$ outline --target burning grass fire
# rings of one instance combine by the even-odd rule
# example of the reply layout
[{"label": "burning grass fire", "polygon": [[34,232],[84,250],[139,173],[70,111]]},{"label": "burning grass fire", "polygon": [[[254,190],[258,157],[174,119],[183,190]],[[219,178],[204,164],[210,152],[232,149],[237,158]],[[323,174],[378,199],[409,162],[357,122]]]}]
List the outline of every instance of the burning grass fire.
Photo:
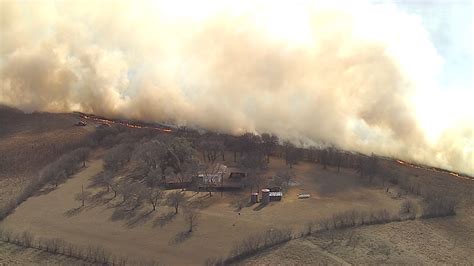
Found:
[{"label": "burning grass fire", "polygon": [[148,129],[157,130],[162,132],[169,133],[173,132],[173,130],[172,129],[161,126],[155,125],[141,125],[135,122],[126,121],[120,120],[109,119],[101,117],[95,115],[80,113],[82,112],[77,112],[79,115],[81,119],[90,120],[108,125],[112,125],[112,124],[124,126],[129,128],[144,129]]},{"label": "burning grass fire", "polygon": [[474,178],[469,176],[454,172],[449,171],[447,170],[434,167],[424,166],[418,165],[401,160],[397,159],[395,161],[399,164],[408,167],[419,169],[429,170],[430,171],[442,173],[446,173],[455,177],[464,179],[472,181],[474,181]]},{"label": "burning grass fire", "polygon": [[[82,112],[76,112],[80,117],[81,119],[90,120],[101,123],[109,125],[114,125],[112,124],[124,126],[129,128],[142,129],[148,129],[157,130],[166,133],[170,133],[174,132],[173,129],[161,126],[162,125],[145,125],[139,122],[118,120],[114,119],[110,119],[90,114],[80,113]],[[441,173],[445,173],[455,177],[467,180],[474,181],[473,177],[463,174],[454,172],[447,170],[439,168],[421,165],[412,163],[398,159],[394,159],[397,163],[404,166],[413,168],[426,170]]]}]

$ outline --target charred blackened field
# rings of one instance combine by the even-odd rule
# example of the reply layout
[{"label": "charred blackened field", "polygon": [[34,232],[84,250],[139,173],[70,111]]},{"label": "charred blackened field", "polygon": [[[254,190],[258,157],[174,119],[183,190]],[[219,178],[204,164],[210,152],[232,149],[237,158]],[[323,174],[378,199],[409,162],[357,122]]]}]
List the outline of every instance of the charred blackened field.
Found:
[{"label": "charred blackened field", "polygon": [[233,136],[156,124],[117,120],[77,113],[71,114],[24,113],[3,106],[0,110],[0,230],[0,263],[25,264],[49,263],[70,264],[78,263],[145,264],[161,263],[167,265],[236,263],[261,264],[370,264],[378,263],[423,264],[467,264],[473,261],[474,217],[474,181],[440,169],[431,169],[392,159],[370,156],[332,149],[313,148],[301,149],[270,134]]}]

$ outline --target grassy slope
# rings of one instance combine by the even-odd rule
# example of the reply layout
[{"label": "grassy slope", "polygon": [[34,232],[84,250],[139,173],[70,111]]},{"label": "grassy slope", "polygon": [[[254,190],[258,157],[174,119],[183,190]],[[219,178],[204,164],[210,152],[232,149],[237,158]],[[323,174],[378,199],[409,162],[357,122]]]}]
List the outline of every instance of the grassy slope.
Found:
[{"label": "grassy slope", "polygon": [[[217,193],[210,199],[205,192],[194,196],[192,191],[187,193],[191,201],[199,201],[203,206],[198,228],[190,237],[178,239],[187,226],[181,213],[168,222],[158,225],[164,216],[172,210],[168,207],[160,206],[159,211],[149,214],[150,206],[146,205],[135,213],[118,211],[112,206],[121,200],[96,204],[89,203],[83,211],[72,212],[80,203],[74,200],[74,195],[80,191],[82,185],[87,188],[88,180],[102,169],[100,158],[91,161],[87,168],[51,192],[28,199],[11,215],[4,220],[1,225],[14,231],[20,231],[26,228],[39,237],[57,237],[79,245],[85,246],[94,243],[129,257],[153,259],[168,264],[201,264],[209,257],[225,255],[229,252],[235,242],[270,227],[287,227],[302,231],[308,221],[327,216],[334,212],[353,208],[368,209],[386,208],[392,211],[398,210],[401,201],[392,199],[381,190],[355,185],[354,179],[355,173],[347,172],[338,173],[334,170],[326,171],[317,166],[303,163],[295,167],[297,175],[295,179],[300,185],[292,187],[281,202],[273,203],[261,210],[254,210],[255,206],[244,208],[239,216],[232,204],[239,195],[225,194],[224,199]],[[274,158],[271,164],[271,172],[284,167],[284,162]],[[298,200],[296,194],[302,191],[310,192],[314,197],[307,200]],[[247,197],[248,191],[243,191],[242,196]],[[98,190],[88,189],[94,193]]]},{"label": "grassy slope", "polygon": [[89,265],[88,263],[74,259],[59,255],[53,255],[50,253],[39,250],[32,248],[23,248],[16,245],[2,242],[0,242],[0,265]]},{"label": "grassy slope", "polygon": [[[169,211],[165,206],[149,219],[130,226],[131,220],[123,217],[116,219],[114,211],[106,205],[93,207],[72,217],[66,217],[64,213],[78,204],[72,198],[93,173],[86,170],[51,193],[32,198],[26,202],[5,223],[19,230],[32,229],[33,233],[43,236],[63,237],[71,242],[83,243],[96,242],[125,254],[156,258],[161,261],[172,263],[202,262],[207,257],[224,254],[231,248],[233,242],[268,226],[288,226],[299,229],[304,227],[307,221],[328,216],[337,211],[355,208],[379,209],[383,207],[396,212],[401,200],[393,200],[379,188],[370,188],[360,185],[354,172],[345,170],[338,174],[333,168],[325,172],[318,166],[307,164],[296,165],[298,186],[291,189],[286,195],[283,202],[274,204],[257,212],[246,207],[238,217],[231,204],[238,195],[221,198],[216,196],[202,201],[207,207],[203,209],[199,229],[193,237],[181,243],[173,244],[171,240],[186,227],[180,215],[172,222],[160,227],[153,226],[154,222]],[[270,263],[276,258],[281,264],[286,262],[295,264],[319,262],[324,263],[339,263],[344,260],[354,263],[379,263],[383,262],[404,263],[463,263],[463,256],[470,258],[465,251],[474,249],[469,240],[474,239],[472,232],[473,213],[469,207],[472,202],[473,182],[455,179],[445,174],[406,168],[393,164],[402,174],[417,179],[421,184],[428,182],[451,193],[456,193],[470,197],[461,203],[460,215],[455,218],[405,222],[398,225],[384,225],[355,229],[360,237],[360,247],[353,248],[345,246],[343,238],[331,247],[326,248],[328,238],[324,236],[293,241],[249,261],[249,262]],[[35,114],[27,115],[11,110],[0,109],[0,151],[1,157],[0,181],[3,188],[0,199],[8,197],[8,192],[14,193],[28,177],[36,172],[64,149],[70,149],[70,144],[80,143],[93,129],[72,126],[78,118],[70,114]],[[311,193],[313,198],[305,201],[297,200],[295,195],[303,191]],[[285,166],[280,160],[273,160],[269,174]],[[389,255],[383,252],[387,245],[391,251]],[[84,228],[88,229],[89,233],[84,234]],[[53,146],[54,153],[48,155]]]},{"label": "grassy slope", "polygon": [[74,124],[77,120],[76,116],[69,114],[57,114],[41,113],[25,114],[17,110],[0,106],[0,205],[1,205],[16,195],[32,176],[37,175],[41,168],[53,161],[63,154],[84,144],[88,135],[91,133],[92,128],[75,127]]},{"label": "grassy slope", "polygon": [[[275,263],[288,264],[341,264],[330,256],[334,256],[352,264],[468,264],[474,261],[474,201],[473,197],[474,189],[474,182],[456,178],[447,174],[418,169],[407,168],[393,163],[388,163],[384,167],[397,168],[401,176],[409,177],[425,188],[434,188],[439,189],[448,195],[455,195],[458,199],[457,215],[452,217],[399,222],[382,225],[376,225],[344,230],[335,233],[333,243],[331,234],[325,234],[298,239],[287,244],[267,251],[259,255],[246,260],[243,264],[271,264]],[[351,237],[356,240],[354,242],[348,241]]]}]

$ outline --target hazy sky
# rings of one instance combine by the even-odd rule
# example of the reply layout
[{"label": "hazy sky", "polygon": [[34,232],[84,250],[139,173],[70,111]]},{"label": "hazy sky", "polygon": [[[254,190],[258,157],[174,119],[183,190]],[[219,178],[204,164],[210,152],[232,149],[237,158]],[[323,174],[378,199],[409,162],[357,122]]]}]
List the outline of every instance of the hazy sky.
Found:
[{"label": "hazy sky", "polygon": [[422,22],[439,54],[443,57],[444,63],[440,74],[438,78],[439,83],[444,90],[473,90],[473,42],[473,0],[407,0],[391,1],[387,0],[385,1],[374,1],[375,3],[384,4],[394,4],[399,8],[409,13],[420,16]]}]

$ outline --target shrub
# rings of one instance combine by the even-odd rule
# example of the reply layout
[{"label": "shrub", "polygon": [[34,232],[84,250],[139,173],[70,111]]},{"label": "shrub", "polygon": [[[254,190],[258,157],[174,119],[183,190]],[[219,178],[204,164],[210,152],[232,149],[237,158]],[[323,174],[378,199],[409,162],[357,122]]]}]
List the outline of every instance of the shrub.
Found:
[{"label": "shrub", "polygon": [[269,229],[265,231],[265,232],[251,236],[236,244],[231,251],[231,257],[225,260],[223,264],[226,264],[237,261],[243,258],[247,257],[267,248],[286,242],[292,239],[292,234],[291,230],[287,229]]},{"label": "shrub", "polygon": [[417,214],[417,205],[411,200],[405,200],[401,205],[399,213],[400,217],[402,217],[406,219],[415,219]]},{"label": "shrub", "polygon": [[440,194],[430,194],[426,195],[422,202],[423,213],[421,217],[424,218],[429,218],[449,216],[456,214],[455,210],[457,203],[455,199],[450,197],[445,196]]}]

